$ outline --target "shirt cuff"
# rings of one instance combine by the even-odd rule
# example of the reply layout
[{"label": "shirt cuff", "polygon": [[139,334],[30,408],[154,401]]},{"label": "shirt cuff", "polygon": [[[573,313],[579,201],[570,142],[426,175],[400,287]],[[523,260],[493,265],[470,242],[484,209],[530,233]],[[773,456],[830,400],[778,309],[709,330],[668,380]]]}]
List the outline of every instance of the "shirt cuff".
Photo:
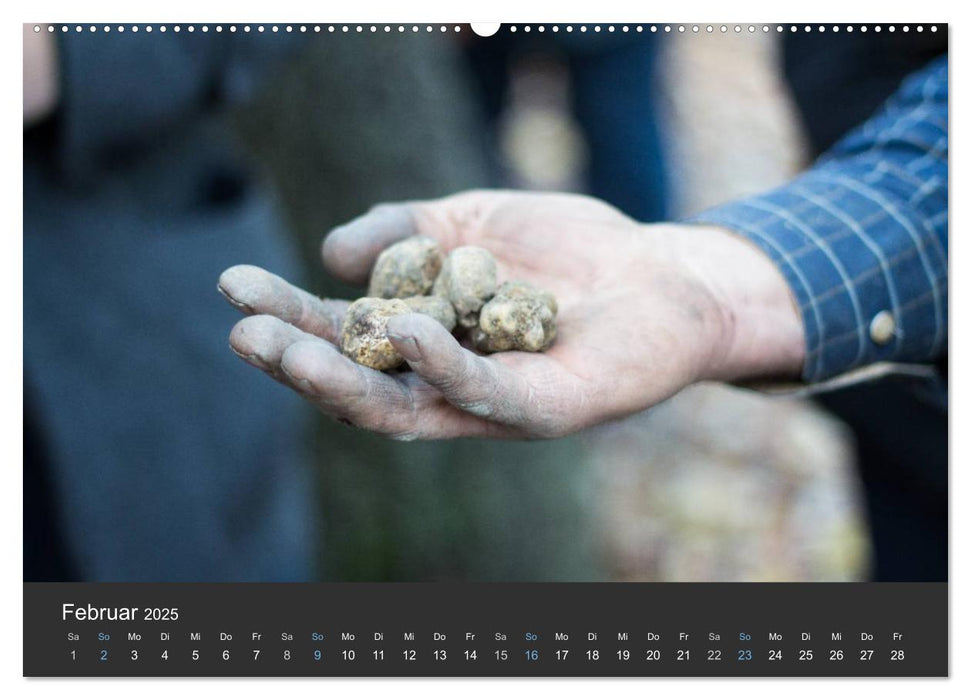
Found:
[{"label": "shirt cuff", "polygon": [[802,381],[815,384],[860,367],[882,362],[899,363],[927,363],[946,350],[946,257],[933,251],[934,240],[915,239],[906,229],[909,223],[894,215],[895,203],[885,199],[876,207],[874,199],[893,196],[870,192],[850,173],[819,169],[774,192],[718,207],[691,218],[687,222],[720,226],[744,236],[764,251],[778,266],[796,299],[805,332],[806,356]]}]

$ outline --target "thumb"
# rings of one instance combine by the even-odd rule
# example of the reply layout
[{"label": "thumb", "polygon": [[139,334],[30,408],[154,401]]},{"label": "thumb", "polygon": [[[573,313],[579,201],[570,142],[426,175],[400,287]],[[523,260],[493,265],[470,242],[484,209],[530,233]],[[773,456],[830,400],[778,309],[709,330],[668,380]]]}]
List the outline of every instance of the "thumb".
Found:
[{"label": "thumb", "polygon": [[542,408],[537,404],[536,394],[523,375],[494,359],[480,356],[462,347],[454,337],[436,320],[421,314],[407,314],[388,319],[387,337],[417,375],[440,392],[450,404],[473,415],[506,424],[527,427],[536,420]]},{"label": "thumb", "polygon": [[325,238],[321,247],[321,253],[326,269],[343,281],[357,285],[364,285],[378,256],[387,247],[405,238],[416,235],[427,236],[437,241],[446,253],[457,246],[472,243],[486,214],[515,195],[500,191],[469,191],[436,200],[414,201],[380,204],[353,220],[332,230]]}]

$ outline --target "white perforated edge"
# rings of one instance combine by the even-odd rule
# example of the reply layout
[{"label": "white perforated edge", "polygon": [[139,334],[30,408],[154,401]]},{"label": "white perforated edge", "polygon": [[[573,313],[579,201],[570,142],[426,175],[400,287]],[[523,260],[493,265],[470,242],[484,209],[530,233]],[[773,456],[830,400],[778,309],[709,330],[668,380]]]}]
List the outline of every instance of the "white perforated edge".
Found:
[{"label": "white perforated edge", "polygon": [[[941,24],[822,24],[814,25],[782,24],[760,24],[600,24],[504,25],[498,30],[512,33],[523,32],[611,33],[618,32],[685,34],[742,34],[796,32],[815,33],[864,32],[938,32]],[[276,33],[330,33],[334,34],[371,33],[456,33],[469,30],[469,25],[440,24],[284,24],[162,24],[158,25],[126,24],[52,24],[34,24],[33,30],[36,34],[42,31],[67,33],[128,32],[134,33],[171,32],[233,33],[237,32]]]}]

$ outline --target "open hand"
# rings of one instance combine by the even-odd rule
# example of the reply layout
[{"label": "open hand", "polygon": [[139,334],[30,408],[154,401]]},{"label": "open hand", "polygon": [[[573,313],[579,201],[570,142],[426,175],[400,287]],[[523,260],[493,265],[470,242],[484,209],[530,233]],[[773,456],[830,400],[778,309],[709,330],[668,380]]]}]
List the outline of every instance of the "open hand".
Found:
[{"label": "open hand", "polygon": [[707,227],[639,224],[598,200],[574,195],[474,191],[435,201],[382,205],[328,234],[322,246],[324,265],[336,278],[364,286],[376,257],[384,248],[410,235],[436,238],[445,253],[461,245],[476,245],[489,249],[497,259],[499,280],[524,279],[555,294],[559,304],[557,340],[546,353],[507,352],[483,357],[465,348],[436,321],[416,313],[395,317],[388,322],[388,338],[414,371],[386,374],[353,363],[336,348],[346,301],[322,300],[257,267],[237,266],[224,271],[218,287],[234,306],[251,315],[234,326],[229,344],[240,357],[301,394],[326,413],[343,421],[399,439],[434,439],[464,436],[554,437],[652,406],[697,380],[798,374],[803,352],[801,323],[780,275],[760,250],[730,233]]}]

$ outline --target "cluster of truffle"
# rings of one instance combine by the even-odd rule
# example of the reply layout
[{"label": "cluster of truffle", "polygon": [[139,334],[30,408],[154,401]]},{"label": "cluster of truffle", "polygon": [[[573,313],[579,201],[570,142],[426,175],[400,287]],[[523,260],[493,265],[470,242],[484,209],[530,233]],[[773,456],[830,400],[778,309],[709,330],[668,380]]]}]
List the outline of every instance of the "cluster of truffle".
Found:
[{"label": "cluster of truffle", "polygon": [[537,352],[548,349],[556,336],[557,303],[553,295],[523,281],[509,281],[498,285],[496,261],[488,250],[473,246],[458,247],[444,257],[438,244],[430,238],[417,236],[400,242],[384,250],[377,259],[372,272],[367,296],[352,303],[345,314],[341,338],[341,351],[359,364],[380,370],[394,369],[403,363],[403,359],[386,337],[387,322],[391,317],[408,313],[420,313],[432,317],[450,331],[470,334],[473,346],[484,353],[515,350]]}]

